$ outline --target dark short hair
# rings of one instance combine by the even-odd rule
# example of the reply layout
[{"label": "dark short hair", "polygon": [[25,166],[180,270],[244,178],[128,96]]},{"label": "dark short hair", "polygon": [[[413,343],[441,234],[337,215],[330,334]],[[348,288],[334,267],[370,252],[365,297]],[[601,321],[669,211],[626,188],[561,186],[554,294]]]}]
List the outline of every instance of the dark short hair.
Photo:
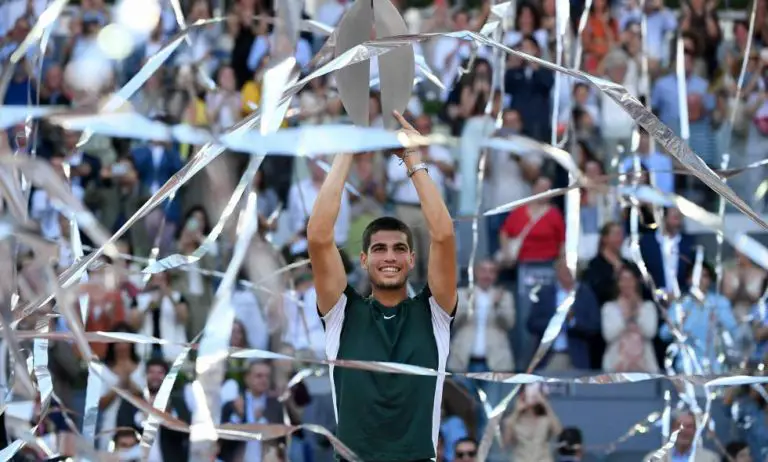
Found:
[{"label": "dark short hair", "polygon": [[409,249],[413,250],[413,237],[411,229],[402,221],[394,217],[388,216],[384,216],[376,219],[370,222],[364,230],[362,240],[362,251],[367,253],[373,234],[380,231],[398,231],[405,234]]},{"label": "dark short hair", "polygon": [[[716,279],[716,274],[715,268],[712,264],[705,260],[702,263],[702,271],[706,271],[710,279],[713,283]],[[693,278],[694,271],[696,266],[694,261],[692,261],[688,269],[687,274],[687,278]]]},{"label": "dark short hair", "polygon": [[271,368],[272,364],[270,360],[266,359],[257,358],[248,362],[246,372],[249,374],[254,367],[259,366],[264,366],[270,369],[271,371]]},{"label": "dark short hair", "polygon": [[726,445],[725,450],[727,456],[722,460],[726,461],[731,458],[735,458],[741,451],[749,447],[747,443],[743,441],[732,441]]},{"label": "dark short hair", "polygon": [[578,451],[583,442],[582,433],[577,427],[566,427],[560,434],[558,438],[558,454],[565,456],[571,456],[577,454]]},{"label": "dark short hair", "polygon": [[454,449],[458,447],[460,444],[465,443],[473,443],[476,448],[478,447],[478,443],[477,440],[471,437],[467,436],[467,437],[460,438],[460,439],[456,441],[454,445]]},{"label": "dark short hair", "polygon": [[158,356],[154,356],[147,360],[145,366],[145,370],[149,370],[153,366],[159,366],[164,368],[166,375],[170,369],[169,364],[165,360]]},{"label": "dark short hair", "polygon": [[116,442],[121,438],[124,437],[129,437],[134,438],[138,441],[140,439],[135,431],[131,429],[125,428],[121,428],[123,429],[118,429],[115,433],[113,437],[113,441]]},{"label": "dark short hair", "polygon": [[536,49],[540,54],[541,50],[541,47],[539,43],[534,36],[529,34],[522,37],[520,41],[519,45],[522,46],[523,42],[527,41],[534,45]]}]

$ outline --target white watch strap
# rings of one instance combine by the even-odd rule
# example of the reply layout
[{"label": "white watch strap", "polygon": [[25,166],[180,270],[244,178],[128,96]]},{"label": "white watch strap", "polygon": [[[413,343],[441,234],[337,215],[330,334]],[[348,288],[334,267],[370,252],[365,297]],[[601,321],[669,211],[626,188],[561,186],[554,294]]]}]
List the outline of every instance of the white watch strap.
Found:
[{"label": "white watch strap", "polygon": [[414,174],[420,170],[424,170],[428,172],[428,166],[427,164],[422,162],[412,166],[412,167],[408,168],[407,173],[407,174],[409,178],[413,176]]}]

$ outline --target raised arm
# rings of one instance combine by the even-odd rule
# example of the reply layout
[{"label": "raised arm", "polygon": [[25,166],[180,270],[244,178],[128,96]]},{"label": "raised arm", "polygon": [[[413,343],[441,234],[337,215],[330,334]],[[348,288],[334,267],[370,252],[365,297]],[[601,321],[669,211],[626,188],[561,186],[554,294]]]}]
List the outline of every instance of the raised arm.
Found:
[{"label": "raised arm", "polygon": [[344,186],[353,160],[352,155],[345,154],[335,156],[330,170],[316,198],[312,212],[307,225],[307,243],[317,297],[317,305],[321,315],[326,315],[337,302],[346,288],[347,282],[345,269],[339,252],[336,246],[334,235],[335,224],[340,210]]},{"label": "raised arm", "polygon": [[[415,149],[406,151],[403,155],[404,167],[413,172],[411,177],[421,204],[421,208],[428,226],[430,237],[430,243],[428,267],[428,285],[435,300],[446,313],[453,316],[457,302],[457,261],[455,235],[453,223],[439,190],[425,169],[420,156],[420,150]],[[396,111],[395,116],[406,132],[417,132],[414,128]]]}]

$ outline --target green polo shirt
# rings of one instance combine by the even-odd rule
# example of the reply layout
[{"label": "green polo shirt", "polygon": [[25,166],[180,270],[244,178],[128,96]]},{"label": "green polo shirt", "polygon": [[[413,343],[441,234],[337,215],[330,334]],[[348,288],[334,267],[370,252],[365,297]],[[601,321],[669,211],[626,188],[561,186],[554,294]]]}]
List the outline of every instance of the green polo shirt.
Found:
[{"label": "green polo shirt", "polygon": [[[407,462],[434,458],[438,438],[444,377],[393,374],[330,366],[333,398],[337,424],[337,437],[366,462]],[[427,287],[415,297],[406,299],[394,307],[385,307],[371,297],[364,298],[348,285],[339,300],[322,320],[326,331],[326,354],[329,359],[392,362],[419,366],[444,372],[449,352],[450,330],[452,319],[436,302]]]}]

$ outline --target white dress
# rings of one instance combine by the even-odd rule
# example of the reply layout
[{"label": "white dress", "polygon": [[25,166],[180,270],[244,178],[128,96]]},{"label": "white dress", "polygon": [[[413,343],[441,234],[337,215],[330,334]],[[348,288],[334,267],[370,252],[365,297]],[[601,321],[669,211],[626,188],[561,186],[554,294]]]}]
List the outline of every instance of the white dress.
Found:
[{"label": "white dress", "polygon": [[[117,425],[117,416],[119,408],[123,399],[117,396],[107,407],[100,411],[101,421],[101,428],[99,438],[99,449],[106,450],[114,435],[112,431]],[[105,367],[103,370],[103,380],[102,384],[101,397],[106,396],[112,388],[118,384],[119,378],[115,373]],[[146,381],[143,364],[139,364],[130,376],[130,380],[140,389],[144,389],[146,385]]]}]

